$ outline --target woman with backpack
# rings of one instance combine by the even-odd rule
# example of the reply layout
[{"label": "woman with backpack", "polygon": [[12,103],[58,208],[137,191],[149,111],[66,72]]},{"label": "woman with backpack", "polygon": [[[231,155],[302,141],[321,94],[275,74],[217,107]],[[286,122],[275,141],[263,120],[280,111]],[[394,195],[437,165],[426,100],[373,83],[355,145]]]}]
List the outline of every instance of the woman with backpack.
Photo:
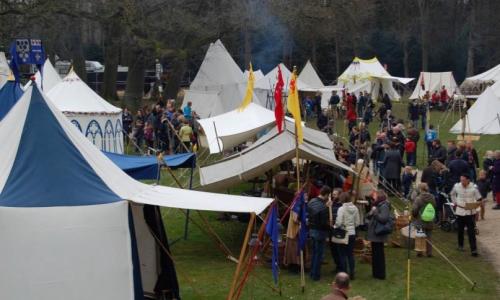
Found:
[{"label": "woman with backpack", "polygon": [[383,280],[386,278],[385,263],[384,245],[392,229],[393,222],[392,221],[390,209],[390,204],[387,199],[387,195],[383,190],[377,191],[372,203],[372,207],[370,211],[366,216],[369,221],[367,233],[367,240],[371,242],[372,260],[372,275],[374,278]]},{"label": "woman with backpack", "polygon": [[[414,223],[417,229],[422,229],[426,236],[426,257],[432,257],[432,246],[430,242],[431,240],[434,221],[436,214],[436,202],[434,197],[429,191],[428,185],[425,183],[420,183],[418,187],[419,193],[413,205],[412,214],[412,218],[414,219]],[[419,257],[424,255],[422,253],[418,253]]]},{"label": "woman with backpack", "polygon": [[[339,199],[342,205],[338,210],[334,228],[343,228],[348,236],[348,240],[347,244],[341,244],[340,247],[339,272],[345,272],[349,274],[351,280],[354,280],[355,270],[354,248],[356,236],[356,227],[360,225],[360,217],[358,209],[351,201],[351,195],[346,192],[340,193]],[[349,267],[349,271],[348,273],[347,267]]]}]

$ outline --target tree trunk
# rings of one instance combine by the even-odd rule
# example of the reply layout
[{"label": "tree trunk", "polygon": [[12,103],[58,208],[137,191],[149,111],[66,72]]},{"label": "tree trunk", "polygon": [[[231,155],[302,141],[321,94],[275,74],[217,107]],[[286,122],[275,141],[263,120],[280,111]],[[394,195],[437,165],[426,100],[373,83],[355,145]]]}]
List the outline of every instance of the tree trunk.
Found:
[{"label": "tree trunk", "polygon": [[82,46],[83,45],[82,40],[82,36],[81,32],[82,30],[81,21],[77,20],[72,21],[74,26],[71,26],[72,30],[69,41],[70,41],[70,51],[72,59],[72,65],[73,69],[76,73],[83,81],[87,82],[87,75],[85,65],[85,59]]},{"label": "tree trunk", "polygon": [[418,3],[420,14],[421,44],[422,66],[422,71],[428,71],[429,54],[428,51],[428,33],[429,19],[428,0],[419,0]]},{"label": "tree trunk", "polygon": [[133,56],[129,65],[125,94],[123,100],[124,105],[135,112],[139,107],[140,108],[144,91],[145,65],[145,61],[144,54],[143,50],[139,49],[132,52]]},{"label": "tree trunk", "polygon": [[340,58],[341,60],[340,48],[339,44],[338,33],[336,33],[334,39],[335,49],[335,53],[336,71],[336,78],[338,78],[339,77],[341,73],[340,66]]},{"label": "tree trunk", "polygon": [[252,54],[251,34],[249,30],[248,25],[245,25],[244,28],[244,69],[247,69],[252,59],[251,52]]},{"label": "tree trunk", "polygon": [[119,48],[120,40],[120,31],[119,26],[116,22],[112,21],[112,23],[106,26],[105,33],[104,58],[105,56],[105,67],[102,90],[102,94],[105,99],[112,100],[116,100],[117,98],[116,88],[117,76],[117,69],[119,62],[119,58],[120,46]]},{"label": "tree trunk", "polygon": [[185,72],[187,67],[187,63],[186,58],[182,57],[177,59],[176,59],[172,68],[172,70],[168,77],[165,94],[168,98],[177,98],[178,90],[179,92],[180,83]]},{"label": "tree trunk", "polygon": [[410,73],[409,68],[409,54],[408,43],[408,39],[404,39],[406,40],[403,43],[403,60],[404,72],[404,76],[408,78]]},{"label": "tree trunk", "polygon": [[475,49],[474,31],[475,29],[475,17],[476,11],[475,6],[475,2],[474,0],[470,0],[471,10],[469,18],[470,18],[469,25],[468,40],[467,55],[466,76],[469,77],[474,75],[474,71],[475,53],[474,49]]},{"label": "tree trunk", "polygon": [[317,66],[317,43],[315,38],[313,38],[311,42],[312,47],[311,48],[311,58],[313,65]]}]

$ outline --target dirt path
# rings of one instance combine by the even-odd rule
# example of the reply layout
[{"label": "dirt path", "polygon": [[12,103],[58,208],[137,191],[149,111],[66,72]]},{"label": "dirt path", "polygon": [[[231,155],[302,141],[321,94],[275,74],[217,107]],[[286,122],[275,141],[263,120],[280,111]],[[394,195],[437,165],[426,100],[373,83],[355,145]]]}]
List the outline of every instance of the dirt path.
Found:
[{"label": "dirt path", "polygon": [[500,274],[500,240],[499,236],[500,222],[500,210],[493,210],[492,208],[494,204],[490,198],[487,203],[486,208],[485,220],[477,222],[477,226],[479,230],[478,243],[479,243],[478,247],[480,254],[484,252],[484,257],[495,267],[496,271]]}]

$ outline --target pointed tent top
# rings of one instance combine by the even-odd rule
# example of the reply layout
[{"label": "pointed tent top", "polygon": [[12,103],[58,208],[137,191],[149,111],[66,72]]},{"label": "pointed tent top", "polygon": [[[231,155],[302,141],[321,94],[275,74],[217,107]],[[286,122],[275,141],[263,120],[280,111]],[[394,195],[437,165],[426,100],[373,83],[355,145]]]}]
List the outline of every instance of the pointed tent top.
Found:
[{"label": "pointed tent top", "polygon": [[[60,76],[53,66],[49,59],[46,59],[46,60],[43,66],[43,74],[41,74],[39,70],[35,75],[35,82],[40,88],[42,85],[42,79],[43,81],[43,90],[46,94],[49,91],[59,83],[62,81],[62,80]],[[27,89],[30,84],[31,86],[31,82],[28,82],[24,87],[25,91]]]},{"label": "pointed tent top", "polygon": [[[278,65],[276,67],[255,83],[255,89],[259,89],[266,90],[272,89],[275,85],[277,81],[278,71]],[[285,89],[287,89],[291,79],[292,73],[283,63],[279,64],[285,85]],[[298,90],[309,88],[309,86],[305,83],[302,80],[298,79]]]},{"label": "pointed tent top", "polygon": [[302,82],[314,88],[321,88],[325,86],[319,77],[310,60],[308,60],[306,64],[300,73],[298,77]]},{"label": "pointed tent top", "polygon": [[23,92],[19,84],[13,80],[8,80],[0,89],[0,121],[6,116],[11,109],[17,102],[21,96],[22,96]]},{"label": "pointed tent top", "polygon": [[121,113],[121,109],[112,105],[102,98],[85,83],[78,76],[75,71],[71,71],[63,80],[50,90],[47,95],[51,101],[55,104],[58,109],[64,112],[75,113],[103,113],[114,114]]}]

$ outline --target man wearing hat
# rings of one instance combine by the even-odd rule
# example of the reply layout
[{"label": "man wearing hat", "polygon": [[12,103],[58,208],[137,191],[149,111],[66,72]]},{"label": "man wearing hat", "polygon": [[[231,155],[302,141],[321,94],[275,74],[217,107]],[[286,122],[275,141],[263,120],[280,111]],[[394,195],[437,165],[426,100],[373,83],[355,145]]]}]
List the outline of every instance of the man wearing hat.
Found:
[{"label": "man wearing hat", "polygon": [[467,205],[475,203],[478,201],[482,200],[480,193],[475,185],[470,182],[470,174],[465,173],[460,176],[460,182],[456,183],[450,193],[453,202],[456,208],[455,214],[457,215],[458,231],[458,250],[463,252],[464,242],[464,230],[466,226],[472,256],[477,257],[478,255],[476,244],[475,227],[475,218],[476,210],[475,208],[467,207]]}]

